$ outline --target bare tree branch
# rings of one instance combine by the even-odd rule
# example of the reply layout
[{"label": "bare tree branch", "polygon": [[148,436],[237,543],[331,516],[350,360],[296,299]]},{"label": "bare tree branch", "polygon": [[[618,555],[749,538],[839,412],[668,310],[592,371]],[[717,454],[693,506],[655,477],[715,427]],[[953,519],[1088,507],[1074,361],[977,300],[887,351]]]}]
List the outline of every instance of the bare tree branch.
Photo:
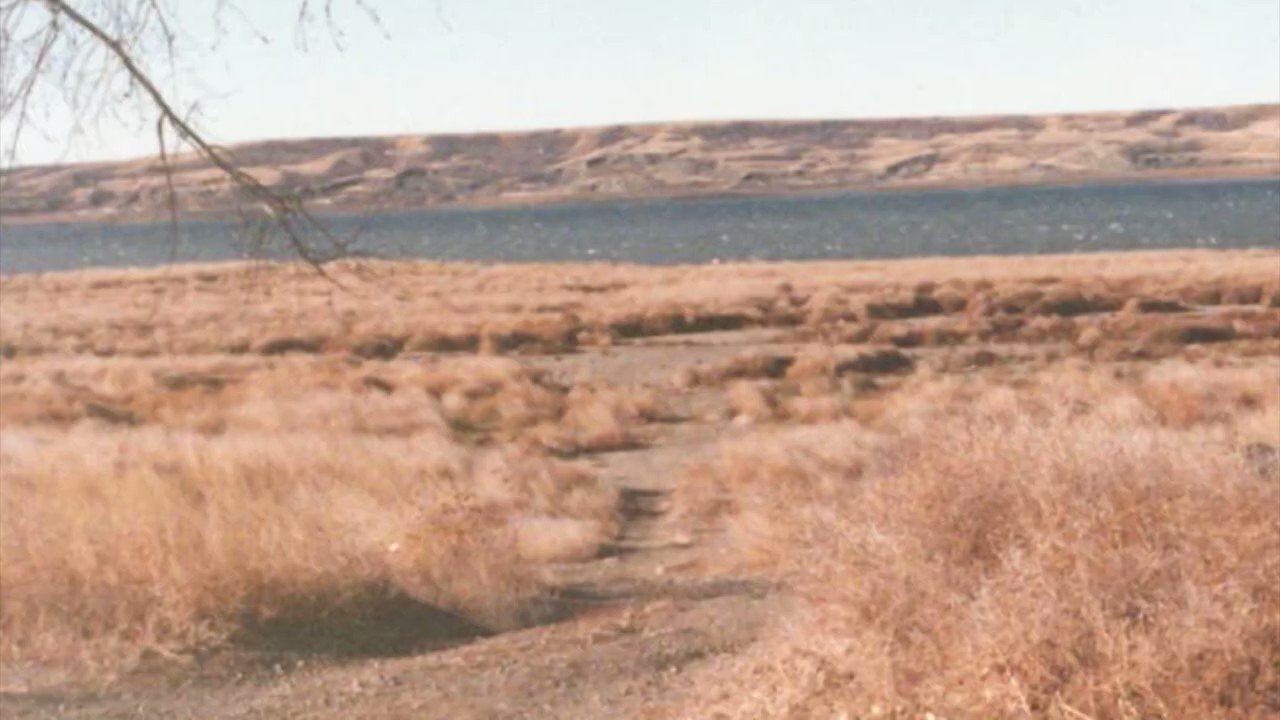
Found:
[{"label": "bare tree branch", "polygon": [[[175,147],[186,146],[222,173],[246,200],[263,214],[256,227],[281,235],[292,253],[327,277],[322,265],[332,259],[349,255],[349,243],[334,236],[305,206],[299,196],[271,188],[243,169],[231,152],[210,141],[176,105],[177,85],[167,94],[145,66],[145,58],[159,54],[167,61],[170,81],[177,82],[178,31],[171,21],[175,13],[168,0],[0,0],[0,118],[11,125],[6,149],[10,164],[17,156],[22,130],[33,122],[30,106],[38,84],[59,96],[69,112],[69,123],[74,131],[83,131],[83,124],[103,116],[129,125],[127,118],[153,116],[171,228],[176,244],[179,206],[171,165]],[[268,40],[230,0],[218,0],[215,12],[215,31],[226,33],[219,16],[224,9],[236,12],[256,38]],[[323,0],[321,11],[336,46],[341,46],[342,33],[333,11],[334,0]],[[299,26],[303,39],[316,14],[315,0],[300,0]],[[384,32],[378,14],[362,0],[351,0]]]},{"label": "bare tree branch", "polygon": [[156,127],[157,140],[162,168],[165,175],[166,190],[171,240],[169,262],[174,262],[176,258],[179,234],[177,195],[173,180],[173,170],[169,161],[165,137],[165,125],[166,119],[163,115],[157,120]]},{"label": "bare tree branch", "polygon": [[[0,91],[0,114],[8,115],[9,102],[17,102],[17,115],[11,140],[10,156],[15,155],[22,130],[28,122],[29,101],[33,94],[34,86],[43,71],[50,52],[59,34],[59,27],[56,21],[46,26],[43,31],[43,36],[29,71],[20,79],[19,86],[12,97]],[[21,23],[21,16],[17,21]]]},{"label": "bare tree branch", "polygon": [[227,175],[254,200],[258,202],[284,233],[297,255],[323,274],[322,258],[316,255],[304,240],[303,232],[310,230],[317,231],[332,243],[334,250],[341,251],[345,249],[332,234],[307,211],[298,200],[275,193],[218,151],[178,113],[172,107],[148,75],[125,49],[123,45],[99,26],[62,0],[44,0],[55,12],[63,15],[94,37],[113,54],[135,82],[144,90],[169,126],[173,128],[181,139],[195,147],[200,155]]}]

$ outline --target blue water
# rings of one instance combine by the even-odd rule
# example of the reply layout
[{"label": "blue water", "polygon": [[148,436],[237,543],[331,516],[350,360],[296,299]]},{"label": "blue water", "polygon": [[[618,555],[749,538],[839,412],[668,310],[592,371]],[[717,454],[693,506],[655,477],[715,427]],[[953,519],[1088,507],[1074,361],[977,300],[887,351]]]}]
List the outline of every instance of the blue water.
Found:
[{"label": "blue water", "polygon": [[[1195,247],[1239,248],[1280,245],[1280,179],[1264,180],[885,193],[859,193],[797,198],[749,198],[599,203],[478,210],[443,210],[326,218],[335,235],[353,239],[361,255],[480,261],[617,261],[658,264],[748,260],[787,260],[989,254],[1078,252]],[[184,222],[176,246],[166,223],[20,226],[0,228],[0,273],[16,273],[104,266],[147,266],[172,262],[289,256],[279,243],[263,248],[235,222]]]}]

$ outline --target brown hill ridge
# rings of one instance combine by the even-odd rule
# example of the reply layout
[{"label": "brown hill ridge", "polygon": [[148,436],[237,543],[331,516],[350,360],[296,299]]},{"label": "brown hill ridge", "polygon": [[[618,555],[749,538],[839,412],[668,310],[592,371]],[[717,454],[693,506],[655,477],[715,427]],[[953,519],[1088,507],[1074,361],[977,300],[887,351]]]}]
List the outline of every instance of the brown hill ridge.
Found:
[{"label": "brown hill ridge", "polygon": [[[674,123],[506,133],[289,140],[248,143],[231,148],[239,162],[268,186],[306,198],[316,210],[342,212],[629,198],[798,193],[820,191],[1115,181],[1191,177],[1235,178],[1280,175],[1280,104],[1213,108],[1059,115],[818,121],[765,121]],[[6,172],[0,182],[0,210],[6,223],[156,218],[166,213],[165,176],[157,159],[17,168]],[[217,170],[192,155],[173,161],[174,181],[184,213],[216,216],[237,211],[238,195]]]}]

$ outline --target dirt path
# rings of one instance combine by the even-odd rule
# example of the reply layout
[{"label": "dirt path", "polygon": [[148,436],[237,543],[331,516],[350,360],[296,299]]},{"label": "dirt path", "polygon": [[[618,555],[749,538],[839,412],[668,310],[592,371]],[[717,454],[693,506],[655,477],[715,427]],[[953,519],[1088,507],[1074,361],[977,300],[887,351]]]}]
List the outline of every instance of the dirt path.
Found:
[{"label": "dirt path", "polygon": [[[399,656],[342,658],[300,654],[238,655],[199,661],[195,666],[141,674],[103,691],[8,695],[1,702],[5,718],[211,718],[511,718],[681,717],[683,700],[698,687],[697,677],[758,640],[789,613],[790,600],[758,579],[709,575],[717,551],[714,539],[673,519],[671,495],[686,463],[711,455],[719,439],[735,428],[705,417],[707,399],[694,393],[671,399],[680,422],[652,424],[642,448],[586,456],[578,461],[618,490],[622,528],[592,561],[548,568],[553,597],[569,619],[498,636],[441,638],[434,647]],[[563,373],[586,373],[624,384],[660,386],[670,374],[672,358],[685,364],[740,351],[736,343],[724,346],[698,346],[685,353],[653,348],[617,349],[535,361]]]}]

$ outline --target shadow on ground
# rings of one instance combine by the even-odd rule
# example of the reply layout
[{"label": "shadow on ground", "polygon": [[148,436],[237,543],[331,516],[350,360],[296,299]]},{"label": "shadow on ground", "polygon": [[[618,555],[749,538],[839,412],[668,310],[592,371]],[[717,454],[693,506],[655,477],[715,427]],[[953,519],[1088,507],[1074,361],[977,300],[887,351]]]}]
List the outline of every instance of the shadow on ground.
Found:
[{"label": "shadow on ground", "polygon": [[395,657],[451,647],[495,634],[490,630],[437,607],[419,601],[399,591],[378,588],[361,594],[336,606],[331,605],[325,608],[301,607],[267,619],[252,619],[245,622],[242,630],[232,638],[233,645],[244,650],[295,655],[322,655],[337,658]]}]

